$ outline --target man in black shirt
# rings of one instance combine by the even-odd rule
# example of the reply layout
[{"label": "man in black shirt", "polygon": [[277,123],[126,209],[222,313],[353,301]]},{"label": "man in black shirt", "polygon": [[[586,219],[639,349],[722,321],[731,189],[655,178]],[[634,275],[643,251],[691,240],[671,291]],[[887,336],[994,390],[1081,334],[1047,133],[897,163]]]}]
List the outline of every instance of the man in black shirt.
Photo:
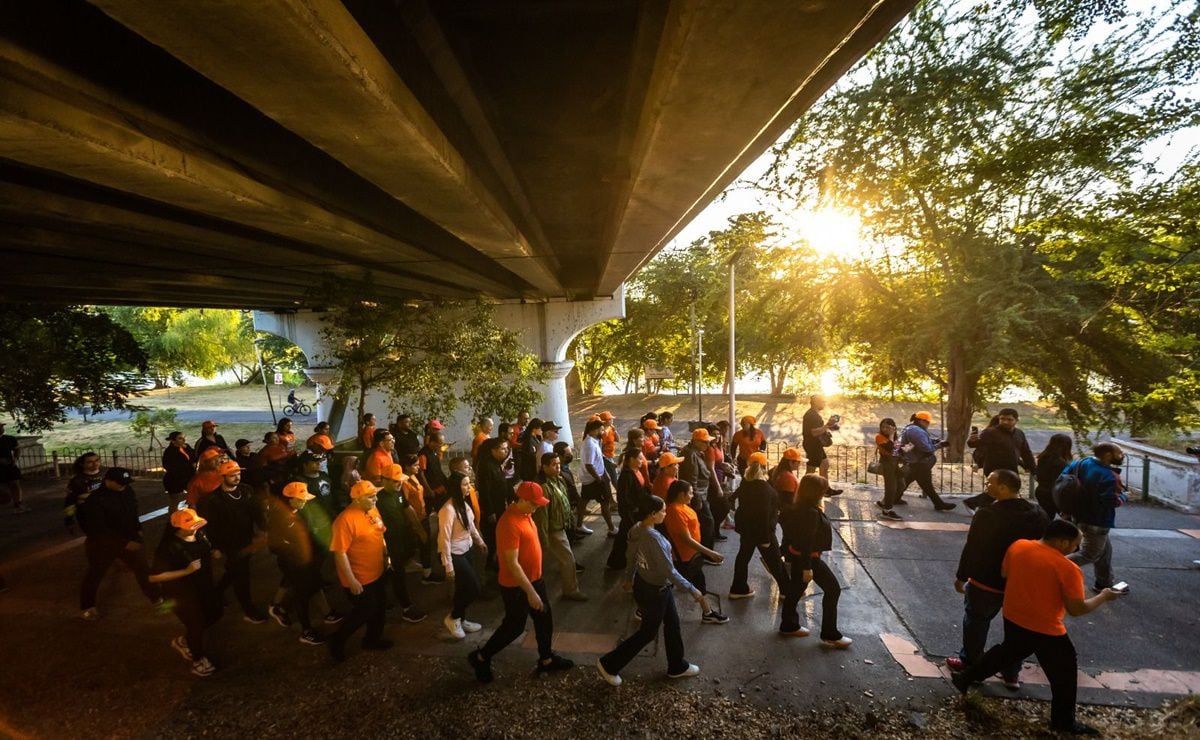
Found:
[{"label": "man in black shirt", "polygon": [[217,470],[223,477],[222,484],[201,501],[199,514],[208,521],[207,531],[215,553],[219,552],[225,561],[225,571],[217,585],[218,592],[222,593],[232,584],[246,621],[255,624],[267,622],[267,614],[254,604],[251,597],[250,564],[253,553],[264,543],[267,526],[264,511],[251,487],[241,481],[241,468],[234,462],[228,461]]},{"label": "man in black shirt", "polygon": [[341,511],[334,501],[333,486],[332,481],[329,475],[321,470],[321,464],[326,457],[309,451],[305,451],[298,458],[299,472],[292,481],[304,483],[308,491],[314,498],[314,503],[324,508],[331,520]]},{"label": "man in black shirt", "polygon": [[[983,430],[976,440],[968,440],[968,445],[975,448],[985,477],[989,476],[993,471],[1003,469],[1017,472],[1019,467],[1031,473],[1036,467],[1036,462],[1023,431],[1016,427],[1019,417],[1017,409],[1005,408],[998,413],[999,423]],[[986,492],[964,500],[964,505],[973,512],[980,506],[989,505],[993,500]]]},{"label": "man in black shirt", "polygon": [[395,450],[397,457],[408,455],[418,455],[422,446],[420,439],[417,434],[412,428],[412,417],[408,414],[401,414],[391,429],[395,442]]},{"label": "man in black shirt", "polygon": [[5,434],[5,424],[0,421],[0,493],[8,494],[0,498],[0,503],[5,503],[10,499],[15,513],[26,513],[30,510],[22,502],[21,472],[17,462],[19,454],[19,442],[15,436]]},{"label": "man in black shirt", "polygon": [[[807,459],[806,466],[806,473],[817,473],[828,481],[829,460],[825,448],[832,445],[831,433],[839,429],[840,417],[834,414],[826,424],[820,412],[826,408],[826,401],[824,396],[817,394],[810,397],[810,409],[804,414],[802,422],[802,446]],[[826,494],[831,496],[843,493],[840,489],[830,487]]]},{"label": "man in black shirt", "polygon": [[506,477],[501,465],[508,458],[509,444],[507,440],[493,437],[481,446],[480,459],[480,468],[477,472],[477,483],[482,520],[480,530],[488,549],[487,560],[489,567],[496,568],[495,530],[498,519],[504,512],[513,490],[510,480]]},{"label": "man in black shirt", "polygon": [[81,585],[80,605],[82,618],[88,621],[98,619],[100,615],[96,607],[97,592],[100,582],[114,561],[120,559],[135,576],[144,595],[155,604],[160,600],[158,589],[150,584],[148,567],[143,551],[143,543],[136,498],[130,487],[133,475],[125,468],[111,468],[105,474],[101,485],[77,508],[76,517],[86,536],[85,551],[89,566]]}]

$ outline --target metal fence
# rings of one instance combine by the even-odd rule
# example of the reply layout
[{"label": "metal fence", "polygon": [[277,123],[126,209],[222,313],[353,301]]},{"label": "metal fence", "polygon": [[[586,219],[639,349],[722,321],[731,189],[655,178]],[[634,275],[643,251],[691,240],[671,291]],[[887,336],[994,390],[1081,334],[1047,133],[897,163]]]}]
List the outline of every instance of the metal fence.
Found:
[{"label": "metal fence", "polygon": [[[882,478],[871,474],[867,470],[869,464],[875,459],[876,451],[874,445],[834,445],[826,448],[829,461],[829,479],[831,483],[877,485],[882,487]],[[971,494],[983,492],[985,486],[985,479],[981,470],[976,469],[970,462],[950,463],[942,461],[943,452],[939,452],[939,462],[932,470],[934,486],[943,494]],[[793,445],[785,441],[769,442],[767,453],[772,466],[781,459],[784,450]]]},{"label": "metal fence", "polygon": [[54,450],[34,450],[22,449],[19,461],[23,476],[33,478],[60,478],[73,476],[73,463],[81,455],[88,452],[97,453],[101,458],[101,463],[106,467],[124,467],[139,476],[162,474],[163,470],[161,462],[162,448],[146,449],[128,446],[121,449],[104,450],[92,447],[76,448],[62,448]]}]

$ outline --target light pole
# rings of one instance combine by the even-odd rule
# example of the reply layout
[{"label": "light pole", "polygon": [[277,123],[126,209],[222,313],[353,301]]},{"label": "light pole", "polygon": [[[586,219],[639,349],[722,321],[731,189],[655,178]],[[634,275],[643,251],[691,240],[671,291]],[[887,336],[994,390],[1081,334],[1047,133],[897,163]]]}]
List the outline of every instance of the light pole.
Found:
[{"label": "light pole", "polygon": [[268,386],[265,371],[265,367],[259,345],[260,339],[256,337],[253,342],[256,353],[256,357],[260,366],[260,372],[272,417],[273,423],[278,423],[270,393],[270,387]]},{"label": "light pole", "polygon": [[727,363],[728,367],[728,420],[731,435],[737,427],[735,423],[735,406],[736,402],[735,383],[735,373],[736,369],[735,358],[736,319],[735,302],[735,262],[737,255],[736,251],[729,261],[729,293],[728,316],[729,334]]},{"label": "light pole", "polygon": [[703,399],[703,379],[702,375],[703,359],[703,344],[704,328],[697,328],[697,361],[696,372],[697,404],[697,422],[703,421],[702,401]]}]

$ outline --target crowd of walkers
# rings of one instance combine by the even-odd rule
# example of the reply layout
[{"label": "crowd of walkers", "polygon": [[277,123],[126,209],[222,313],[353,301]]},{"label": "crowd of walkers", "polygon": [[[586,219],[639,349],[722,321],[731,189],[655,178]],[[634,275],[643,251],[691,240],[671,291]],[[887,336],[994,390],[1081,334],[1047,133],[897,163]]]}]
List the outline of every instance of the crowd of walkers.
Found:
[{"label": "crowd of walkers", "polygon": [[[562,601],[587,602],[573,548],[595,532],[585,523],[595,503],[610,542],[606,565],[632,595],[640,628],[596,663],[603,681],[620,686],[622,668],[663,630],[668,677],[692,677],[701,670],[686,658],[674,591],[691,594],[704,625],[727,624],[718,595],[709,591],[704,569],[725,562],[716,545],[735,529],[739,538],[728,599],[752,598],[748,569],[756,554],[783,597],[778,632],[798,639],[811,634],[797,607],[812,582],[821,588],[820,645],[845,650],[853,641],[838,628],[839,580],[823,555],[833,548],[833,528],[825,512],[826,500],[842,492],[830,485],[827,449],[841,418],[824,418],[825,399],[812,396],[800,445],[785,448],[771,467],[766,435],[750,415],[731,436],[727,424],[694,424],[681,445],[675,440],[670,412],[648,413],[619,434],[613,414],[604,411],[586,420],[578,453],[556,423],[521,415],[512,423],[479,422],[469,453],[451,455],[438,419],[416,427],[408,414],[381,428],[370,413],[362,419],[357,448],[336,452],[328,424],[322,422],[301,442],[286,418],[253,450],[249,439],[227,444],[214,422],[205,422],[194,447],[183,432],[172,432],[162,458],[170,527],[147,560],[129,470],[102,467],[95,452],[77,458],[65,503],[65,524],[84,530],[88,567],[79,591],[82,619],[100,619],[97,588],[115,559],[127,564],[149,602],[170,606],[185,631],[170,643],[201,677],[215,672],[206,632],[222,616],[230,586],[246,622],[297,625],[302,644],[327,646],[334,660],[344,661],[351,636],[364,627],[363,650],[387,650],[386,611],[393,606],[404,621],[421,622],[428,616],[408,593],[408,574],[419,574],[422,585],[453,583],[442,625],[455,641],[485,628],[467,616],[486,586],[497,587],[506,615],[486,641],[466,657],[479,681],[492,681],[492,658],[534,624],[540,673],[569,669],[572,661],[552,651],[553,621],[546,565],[555,570]],[[968,443],[988,480],[985,493],[964,502],[974,515],[953,584],[964,598],[962,651],[948,661],[959,689],[998,671],[1010,688],[1019,688],[1020,661],[1035,653],[1052,684],[1052,727],[1087,732],[1074,718],[1075,655],[1061,618],[1085,614],[1128,589],[1114,581],[1109,533],[1125,495],[1119,475],[1123,452],[1108,442],[1075,461],[1069,437],[1054,434],[1043,453],[1034,457],[1011,409],[1003,409],[982,433],[973,429]],[[891,419],[880,420],[873,471],[882,477],[881,519],[896,519],[906,490],[914,481],[938,512],[951,509],[933,486],[931,471],[944,441],[930,433],[931,414],[917,411],[902,429]],[[278,563],[280,585],[265,606],[251,590],[251,563],[264,550]],[[1003,613],[1005,639],[985,652],[988,626]],[[1095,564],[1094,596],[1085,599],[1080,565]],[[1037,476],[1033,499],[1021,497],[1021,466]]]}]

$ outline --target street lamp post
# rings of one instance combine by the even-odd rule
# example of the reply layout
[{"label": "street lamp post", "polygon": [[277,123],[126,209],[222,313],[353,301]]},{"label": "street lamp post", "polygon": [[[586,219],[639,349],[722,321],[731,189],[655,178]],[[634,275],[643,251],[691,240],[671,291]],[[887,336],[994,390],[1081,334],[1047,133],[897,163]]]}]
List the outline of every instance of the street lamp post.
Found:
[{"label": "street lamp post", "polygon": [[728,420],[731,435],[737,427],[735,423],[735,406],[736,402],[735,383],[735,373],[736,369],[735,358],[736,319],[735,302],[735,255],[729,259],[729,294],[728,315],[729,335],[727,364],[728,362]]}]

